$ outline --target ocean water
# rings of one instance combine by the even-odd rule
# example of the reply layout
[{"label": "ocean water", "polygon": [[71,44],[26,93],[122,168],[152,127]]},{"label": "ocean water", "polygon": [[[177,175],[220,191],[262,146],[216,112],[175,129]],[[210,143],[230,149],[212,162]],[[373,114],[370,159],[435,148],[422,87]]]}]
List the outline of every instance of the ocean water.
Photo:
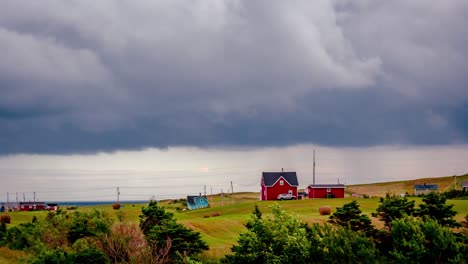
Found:
[{"label": "ocean water", "polygon": [[[110,205],[116,203],[116,201],[55,201],[53,202],[49,201],[46,203],[56,203],[60,206],[85,206],[104,205],[108,204]],[[131,200],[127,201],[120,201],[120,204],[124,205],[127,204],[146,204],[150,201],[146,200]]]}]

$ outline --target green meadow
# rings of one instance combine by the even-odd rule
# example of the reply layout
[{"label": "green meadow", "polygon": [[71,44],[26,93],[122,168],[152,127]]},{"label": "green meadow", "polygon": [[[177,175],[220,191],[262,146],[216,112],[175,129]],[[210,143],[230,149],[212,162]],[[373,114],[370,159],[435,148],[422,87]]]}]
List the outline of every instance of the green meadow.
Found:
[{"label": "green meadow", "polygon": [[[162,201],[161,203],[168,211],[173,212],[177,220],[188,227],[201,232],[203,239],[210,245],[210,250],[204,253],[206,259],[217,259],[230,252],[230,247],[235,244],[240,233],[246,230],[244,226],[256,204],[267,218],[271,213],[270,206],[277,201],[258,201],[259,193],[237,193],[230,197],[222,198],[218,195],[209,198],[212,207],[191,211],[181,211],[182,204],[171,201]],[[382,227],[382,223],[376,219],[371,217],[371,213],[378,207],[379,198],[353,198],[349,197],[342,199],[309,199],[278,202],[286,211],[296,215],[305,222],[312,223],[324,223],[328,220],[328,216],[320,216],[318,207],[325,206],[330,206],[333,213],[336,209],[353,200],[357,200],[363,212],[371,218],[375,226]],[[118,214],[128,220],[138,222],[143,204],[124,204],[120,210],[112,210],[112,204],[104,205],[88,207],[80,207],[76,210],[101,210],[116,218]],[[40,218],[44,217],[48,212],[40,211],[34,212],[10,212],[11,222],[10,227],[32,220],[33,216]],[[461,222],[468,213],[468,200],[448,200],[447,204],[454,204],[454,208],[457,212],[456,220]],[[8,251],[4,247],[2,256],[21,254],[25,253]],[[422,198],[414,197],[416,204],[421,203]],[[464,229],[458,229],[464,232],[468,231]]]}]

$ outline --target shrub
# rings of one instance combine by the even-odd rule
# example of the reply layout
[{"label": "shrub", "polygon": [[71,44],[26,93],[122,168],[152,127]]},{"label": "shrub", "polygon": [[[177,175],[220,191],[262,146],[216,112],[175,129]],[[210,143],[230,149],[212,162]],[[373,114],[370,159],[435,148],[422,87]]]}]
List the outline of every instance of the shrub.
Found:
[{"label": "shrub", "polygon": [[416,215],[423,217],[423,218],[428,217],[437,220],[440,224],[444,226],[455,227],[459,227],[462,225],[453,219],[457,212],[452,209],[453,205],[446,205],[446,198],[439,194],[432,192],[424,196],[426,197],[422,199],[424,204],[420,204],[418,210],[416,210]]},{"label": "shrub", "polygon": [[397,263],[462,263],[464,255],[464,244],[457,241],[456,237],[449,228],[441,226],[436,220],[428,219],[425,222],[420,219],[412,217],[406,216],[392,222],[392,226],[391,235],[393,239],[393,245],[392,249],[389,253],[390,258]]},{"label": "shrub", "polygon": [[159,255],[161,250],[164,251],[170,242],[169,258],[173,259],[179,259],[184,256],[192,256],[208,249],[207,244],[202,240],[199,232],[196,232],[176,222],[172,213],[167,212],[154,201],[151,201],[148,206],[142,209],[142,215],[140,215],[140,227],[155,255]]},{"label": "shrub", "polygon": [[112,207],[114,210],[119,210],[121,206],[120,203],[115,203],[117,204],[113,204]]},{"label": "shrub", "polygon": [[0,223],[6,224],[10,224],[11,223],[11,219],[10,215],[2,215],[0,218]]},{"label": "shrub", "polygon": [[387,193],[385,198],[380,198],[379,205],[377,209],[376,208],[377,213],[373,213],[372,215],[382,220],[387,228],[391,228],[391,222],[394,220],[399,219],[406,215],[413,215],[415,210],[414,205],[415,201],[410,201],[405,197],[396,196],[395,194],[391,195]]},{"label": "shrub", "polygon": [[98,250],[93,248],[89,248],[84,250],[70,255],[69,258],[71,263],[78,264],[85,264],[94,263],[105,264],[110,263],[108,256],[101,251]]},{"label": "shrub", "polygon": [[366,215],[362,213],[356,200],[351,202],[343,205],[343,207],[338,207],[335,213],[330,217],[328,222],[345,227],[349,227],[352,231],[362,231],[369,234],[373,231],[373,227],[370,220]]},{"label": "shrub", "polygon": [[139,228],[137,224],[125,222],[117,222],[112,225],[110,233],[105,235],[100,239],[97,242],[98,247],[115,263],[128,262],[133,259],[140,259],[145,254],[148,249],[148,245],[144,235]]},{"label": "shrub", "polygon": [[310,226],[302,222],[296,217],[288,214],[275,203],[272,207],[273,217],[265,219],[261,218],[261,214],[253,213],[246,225],[247,231],[239,235],[238,244],[232,247],[233,255],[227,255],[222,261],[225,263],[310,263],[313,261],[315,263],[375,263],[379,258],[379,253],[372,241],[367,239],[364,235],[342,227],[333,227],[329,225],[322,225],[314,224]]}]

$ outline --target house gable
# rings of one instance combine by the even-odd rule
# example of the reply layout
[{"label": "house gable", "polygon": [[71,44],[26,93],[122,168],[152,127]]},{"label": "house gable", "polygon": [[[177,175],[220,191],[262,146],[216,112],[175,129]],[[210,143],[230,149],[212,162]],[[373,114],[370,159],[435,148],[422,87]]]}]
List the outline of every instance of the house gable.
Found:
[{"label": "house gable", "polygon": [[274,186],[280,179],[281,178],[285,181],[291,186],[295,186],[295,187],[299,186],[296,172],[263,172],[262,175],[262,182],[263,186],[270,187]]}]

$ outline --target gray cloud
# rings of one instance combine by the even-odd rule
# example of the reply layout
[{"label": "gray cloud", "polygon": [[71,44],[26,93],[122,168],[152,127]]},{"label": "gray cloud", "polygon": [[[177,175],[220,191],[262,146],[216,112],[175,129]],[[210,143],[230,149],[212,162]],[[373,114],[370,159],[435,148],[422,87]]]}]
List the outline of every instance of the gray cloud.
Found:
[{"label": "gray cloud", "polygon": [[1,2],[0,14],[0,153],[61,153],[88,152],[182,145],[210,146],[248,145],[263,146],[308,143],[343,146],[394,144],[448,144],[468,141],[466,106],[468,101],[466,49],[468,4],[458,0],[427,4],[423,1],[297,1],[293,3],[278,1],[107,1],[49,1],[39,3]]}]

